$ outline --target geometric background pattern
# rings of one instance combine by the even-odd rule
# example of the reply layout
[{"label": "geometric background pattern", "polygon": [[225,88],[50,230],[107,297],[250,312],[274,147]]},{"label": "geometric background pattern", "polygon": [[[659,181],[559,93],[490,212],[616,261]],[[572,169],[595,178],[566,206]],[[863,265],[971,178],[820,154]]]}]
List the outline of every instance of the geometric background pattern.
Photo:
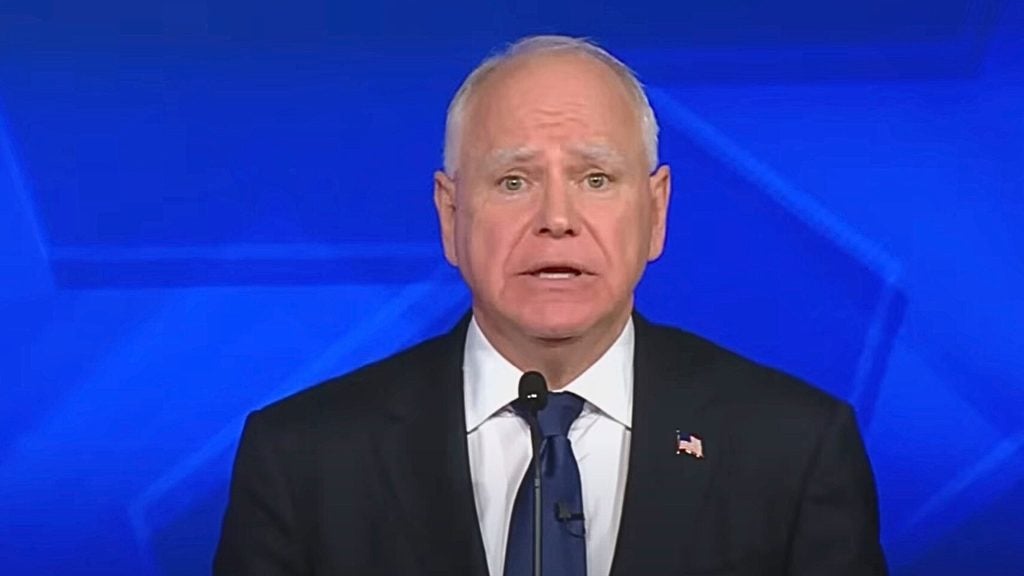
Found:
[{"label": "geometric background pattern", "polygon": [[431,173],[440,163],[445,105],[463,77],[487,52],[522,35],[553,32],[590,36],[632,65],[645,83],[662,127],[661,156],[674,170],[668,246],[640,284],[637,306],[645,315],[704,335],[746,355],[794,374],[854,403],[878,480],[886,550],[895,576],[1024,575],[1024,154],[1024,2],[989,0],[814,2],[509,2],[355,3],[297,0],[288,3],[20,0],[0,4],[0,574],[208,574],[241,425],[248,411],[445,330],[468,308],[469,293],[441,255],[431,198]]}]

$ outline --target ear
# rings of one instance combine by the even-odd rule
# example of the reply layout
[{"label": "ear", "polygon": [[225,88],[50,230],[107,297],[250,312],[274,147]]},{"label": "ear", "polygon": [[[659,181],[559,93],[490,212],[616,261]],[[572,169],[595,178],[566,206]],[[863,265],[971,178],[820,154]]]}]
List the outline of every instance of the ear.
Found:
[{"label": "ear", "polygon": [[456,209],[455,194],[455,182],[442,171],[436,171],[434,175],[434,202],[437,213],[445,257],[451,265],[458,267],[457,252],[455,246],[455,213]]},{"label": "ear", "polygon": [[655,261],[663,253],[666,236],[667,214],[671,190],[671,173],[669,165],[661,165],[649,178],[649,188],[652,213],[651,232],[648,255],[648,261]]}]

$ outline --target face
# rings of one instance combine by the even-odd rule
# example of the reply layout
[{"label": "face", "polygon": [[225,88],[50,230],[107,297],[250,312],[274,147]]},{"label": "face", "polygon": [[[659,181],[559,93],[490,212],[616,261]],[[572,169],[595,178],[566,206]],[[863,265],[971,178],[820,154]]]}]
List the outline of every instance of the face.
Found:
[{"label": "face", "polygon": [[663,166],[651,176],[648,171],[640,122],[635,105],[622,81],[604,64],[577,54],[527,56],[504,64],[484,80],[465,112],[455,175],[435,174],[435,197],[446,258],[459,268],[473,295],[474,315],[482,327],[506,337],[560,340],[620,329],[632,311],[633,291],[648,261],[658,258],[663,248],[669,187],[669,169]]}]

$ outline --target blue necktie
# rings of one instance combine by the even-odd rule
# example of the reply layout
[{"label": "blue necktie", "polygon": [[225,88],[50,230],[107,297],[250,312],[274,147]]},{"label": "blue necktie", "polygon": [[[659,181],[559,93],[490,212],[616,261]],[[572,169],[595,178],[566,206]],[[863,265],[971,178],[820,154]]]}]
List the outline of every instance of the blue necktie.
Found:
[{"label": "blue necktie", "polygon": [[[544,576],[586,576],[586,550],[584,532],[583,506],[579,470],[567,433],[572,423],[581,414],[583,399],[571,393],[557,393],[548,395],[548,404],[537,416],[543,441],[540,453],[542,482],[542,566]],[[533,576],[533,488],[534,466],[532,461],[517,493],[512,512],[505,561],[504,576]],[[530,418],[526,410],[514,402],[513,407],[520,416],[526,419]]]}]

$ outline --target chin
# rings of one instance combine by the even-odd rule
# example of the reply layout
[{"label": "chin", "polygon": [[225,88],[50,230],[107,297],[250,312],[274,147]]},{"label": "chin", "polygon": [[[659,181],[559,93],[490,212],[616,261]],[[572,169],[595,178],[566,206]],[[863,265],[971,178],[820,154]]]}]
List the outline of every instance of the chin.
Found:
[{"label": "chin", "polygon": [[519,316],[517,323],[523,328],[526,333],[533,337],[546,340],[563,340],[572,339],[587,333],[594,328],[597,323],[599,316],[592,313],[585,313],[561,307],[557,309],[533,310],[523,310]]}]

